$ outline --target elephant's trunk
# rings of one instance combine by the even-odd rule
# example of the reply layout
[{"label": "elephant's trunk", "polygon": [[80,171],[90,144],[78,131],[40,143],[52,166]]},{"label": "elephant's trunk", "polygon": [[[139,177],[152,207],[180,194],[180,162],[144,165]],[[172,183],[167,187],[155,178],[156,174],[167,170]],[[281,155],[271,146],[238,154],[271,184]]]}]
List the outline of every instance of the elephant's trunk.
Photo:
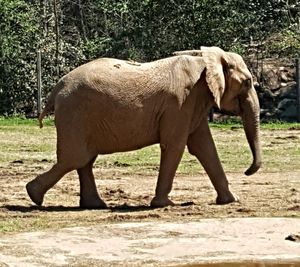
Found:
[{"label": "elephant's trunk", "polygon": [[260,110],[258,98],[255,89],[252,87],[247,94],[240,96],[241,111],[241,115],[244,127],[244,129],[253,157],[253,161],[250,167],[246,170],[245,174],[250,175],[254,174],[261,166],[261,150],[259,132],[260,114]]}]

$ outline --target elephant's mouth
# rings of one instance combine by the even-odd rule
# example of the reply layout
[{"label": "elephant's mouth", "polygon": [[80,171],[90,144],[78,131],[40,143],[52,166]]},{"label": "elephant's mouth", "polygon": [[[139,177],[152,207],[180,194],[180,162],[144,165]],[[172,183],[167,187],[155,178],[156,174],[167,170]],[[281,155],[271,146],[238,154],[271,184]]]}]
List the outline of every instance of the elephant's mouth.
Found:
[{"label": "elephant's mouth", "polygon": [[240,110],[231,110],[224,108],[218,109],[220,108],[214,107],[214,111],[215,111],[223,115],[232,116],[240,116]]},{"label": "elephant's mouth", "polygon": [[241,101],[239,97],[237,97],[232,100],[228,101],[222,101],[221,103],[221,107],[222,108],[218,109],[219,113],[230,116],[241,116]]}]

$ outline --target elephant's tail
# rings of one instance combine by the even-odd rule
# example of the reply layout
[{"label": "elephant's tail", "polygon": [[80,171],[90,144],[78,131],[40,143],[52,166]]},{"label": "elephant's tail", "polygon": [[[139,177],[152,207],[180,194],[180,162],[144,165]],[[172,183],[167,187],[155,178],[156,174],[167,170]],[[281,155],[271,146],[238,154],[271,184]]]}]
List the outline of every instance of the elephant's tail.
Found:
[{"label": "elephant's tail", "polygon": [[42,128],[43,126],[43,118],[49,113],[53,111],[54,111],[55,101],[55,99],[59,91],[64,87],[64,83],[61,79],[56,85],[50,94],[47,100],[46,104],[44,108],[39,116],[38,120],[39,122],[39,127]]}]

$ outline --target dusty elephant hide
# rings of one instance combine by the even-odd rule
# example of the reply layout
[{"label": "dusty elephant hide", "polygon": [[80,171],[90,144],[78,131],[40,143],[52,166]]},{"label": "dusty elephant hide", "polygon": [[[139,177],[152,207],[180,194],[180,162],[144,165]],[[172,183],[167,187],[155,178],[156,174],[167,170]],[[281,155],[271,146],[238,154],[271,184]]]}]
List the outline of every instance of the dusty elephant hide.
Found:
[{"label": "dusty elephant hide", "polygon": [[171,190],[174,176],[186,145],[192,155],[196,156],[208,174],[217,193],[217,204],[226,204],[238,199],[230,192],[227,179],[222,167],[208,126],[207,115],[210,108],[214,105],[232,112],[242,117],[245,131],[253,156],[253,162],[246,172],[247,176],[255,173],[261,165],[259,134],[259,105],[251,74],[241,57],[237,54],[225,52],[217,47],[204,47],[200,50],[180,51],[175,56],[148,63],[135,63],[116,59],[102,58],[83,65],[72,71],[60,80],[50,95],[47,104],[40,117],[41,126],[45,115],[54,109],[57,132],[57,163],[49,170],[27,184],[28,194],[36,204],[41,205],[45,193],[68,172],[77,169],[80,182],[80,206],[87,208],[103,208],[107,206],[98,195],[93,174],[92,167],[97,155],[138,149],[156,143],[161,143],[161,160],[155,196],[151,202],[151,206],[158,207],[174,204],[168,197]]}]

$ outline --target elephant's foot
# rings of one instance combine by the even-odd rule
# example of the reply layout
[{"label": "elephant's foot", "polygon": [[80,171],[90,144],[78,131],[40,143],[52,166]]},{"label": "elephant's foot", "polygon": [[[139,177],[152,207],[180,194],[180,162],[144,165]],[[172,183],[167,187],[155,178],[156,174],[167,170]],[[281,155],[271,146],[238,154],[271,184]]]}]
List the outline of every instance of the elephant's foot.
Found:
[{"label": "elephant's foot", "polygon": [[150,205],[152,206],[150,207],[160,208],[158,207],[173,206],[176,205],[167,197],[161,197],[155,196],[152,200]]},{"label": "elephant's foot", "polygon": [[228,204],[234,202],[239,202],[239,198],[231,193],[232,192],[229,192],[225,195],[218,195],[216,200],[216,204],[221,205]]},{"label": "elephant's foot", "polygon": [[85,198],[81,197],[80,200],[80,208],[87,209],[106,209],[107,207],[106,203],[98,196],[94,196],[96,197]]},{"label": "elephant's foot", "polygon": [[37,181],[36,180],[30,181],[32,182],[27,183],[26,188],[28,194],[30,198],[36,205],[40,206],[42,205],[45,192],[41,189],[41,187]]}]

